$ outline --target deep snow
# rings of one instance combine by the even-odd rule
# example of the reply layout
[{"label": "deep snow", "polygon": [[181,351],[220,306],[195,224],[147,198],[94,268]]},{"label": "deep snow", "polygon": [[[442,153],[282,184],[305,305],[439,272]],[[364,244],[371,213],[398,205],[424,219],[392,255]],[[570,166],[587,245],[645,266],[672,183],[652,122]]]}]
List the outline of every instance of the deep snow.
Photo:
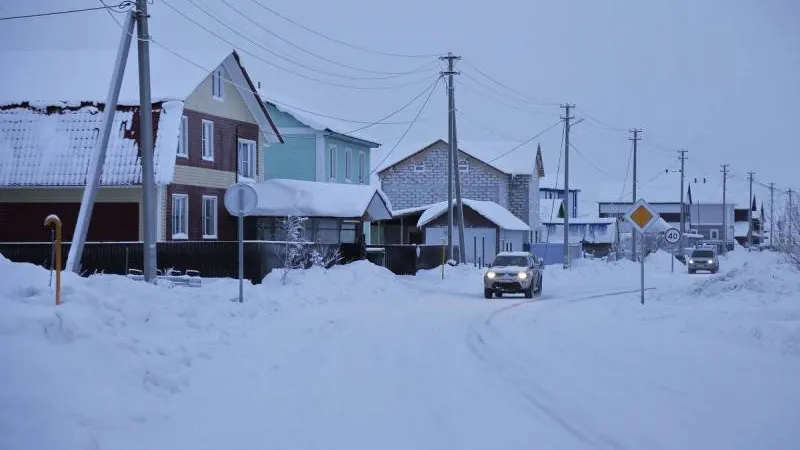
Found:
[{"label": "deep snow", "polygon": [[647,264],[647,304],[638,304],[638,265],[628,262],[581,261],[570,271],[547,267],[542,298],[482,299],[480,271],[471,267],[448,267],[443,281],[440,268],[401,278],[365,262],[293,273],[287,286],[281,284],[278,272],[259,286],[245,285],[245,304],[235,303],[236,281],[210,280],[201,289],[153,286],[115,276],[99,275],[84,279],[64,274],[64,304],[55,308],[46,270],[34,266],[0,261],[0,449],[206,449],[233,448],[330,449],[605,449],[798,449],[800,441],[800,276],[781,263],[775,254],[738,251],[723,260],[721,274],[688,276],[679,263],[672,274],[668,257],[653,254]]}]

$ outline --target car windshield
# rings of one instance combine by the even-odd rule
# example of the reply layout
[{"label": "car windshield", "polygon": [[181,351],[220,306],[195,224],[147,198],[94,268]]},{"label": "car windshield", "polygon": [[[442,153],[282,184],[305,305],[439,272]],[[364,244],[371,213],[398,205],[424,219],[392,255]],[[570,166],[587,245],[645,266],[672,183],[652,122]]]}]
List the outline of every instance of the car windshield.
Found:
[{"label": "car windshield", "polygon": [[495,266],[527,266],[528,262],[527,258],[523,256],[497,256],[493,264]]},{"label": "car windshield", "polygon": [[692,253],[692,257],[697,258],[713,258],[714,254],[714,252],[710,250],[696,250]]}]

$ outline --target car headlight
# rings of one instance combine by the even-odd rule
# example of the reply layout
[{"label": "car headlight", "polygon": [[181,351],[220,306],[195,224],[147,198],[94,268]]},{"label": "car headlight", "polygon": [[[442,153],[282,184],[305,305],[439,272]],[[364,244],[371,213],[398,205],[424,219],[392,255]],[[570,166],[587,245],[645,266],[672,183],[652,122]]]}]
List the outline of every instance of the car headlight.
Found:
[{"label": "car headlight", "polygon": [[689,259],[689,263],[692,264],[695,262],[693,261],[695,260]]},{"label": "car headlight", "polygon": [[487,272],[486,277],[490,279],[491,279],[495,278],[496,274],[495,273],[490,271],[491,272]]},{"label": "car headlight", "polygon": [[520,279],[526,279],[527,277],[527,273],[525,272],[521,272],[517,274]]}]

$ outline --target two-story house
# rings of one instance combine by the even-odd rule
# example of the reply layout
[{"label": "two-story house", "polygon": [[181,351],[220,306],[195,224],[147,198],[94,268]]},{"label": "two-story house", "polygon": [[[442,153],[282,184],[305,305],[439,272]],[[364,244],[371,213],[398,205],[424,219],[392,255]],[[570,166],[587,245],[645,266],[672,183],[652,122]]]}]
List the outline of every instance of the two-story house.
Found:
[{"label": "two-story house", "polygon": [[[232,51],[218,52],[208,48],[201,53],[184,52],[190,59],[208,70],[193,66],[156,47],[151,49],[151,81],[153,113],[157,233],[157,240],[233,240],[236,236],[235,220],[223,207],[224,191],[238,179],[257,179],[258,147],[279,143],[281,138],[238,55]],[[116,54],[103,51],[29,51],[0,53],[5,78],[0,88],[0,237],[1,241],[49,241],[49,232],[41,225],[44,217],[55,212],[62,219],[65,242],[72,238],[90,163],[102,126],[104,105]],[[87,235],[87,241],[139,241],[142,236],[142,178],[139,98],[135,50],[129,56],[96,201]]]},{"label": "two-story house", "polygon": [[[291,214],[301,214],[307,217],[306,227],[307,237],[327,243],[353,243],[363,234],[368,242],[370,230],[369,222],[374,219],[385,219],[391,216],[388,199],[377,189],[369,183],[372,151],[380,145],[373,139],[331,119],[317,119],[294,104],[275,99],[275,94],[262,92],[266,107],[284,141],[281,145],[264,147],[259,159],[264,177],[256,187],[265,204],[260,208],[259,221],[260,236],[265,239],[281,239],[278,223],[281,217]],[[296,202],[270,203],[269,197],[279,192],[294,199],[301,199]],[[308,207],[314,204],[326,206],[318,208]]]}]

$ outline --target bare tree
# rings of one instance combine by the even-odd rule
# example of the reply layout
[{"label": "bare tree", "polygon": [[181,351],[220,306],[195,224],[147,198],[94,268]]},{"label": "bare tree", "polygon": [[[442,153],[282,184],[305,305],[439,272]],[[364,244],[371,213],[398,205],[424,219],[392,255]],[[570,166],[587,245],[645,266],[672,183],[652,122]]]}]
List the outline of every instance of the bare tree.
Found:
[{"label": "bare tree", "polygon": [[782,215],[776,222],[776,229],[773,238],[777,250],[783,253],[789,262],[796,267],[800,269],[800,207],[787,205]]},{"label": "bare tree", "polygon": [[309,244],[305,235],[305,224],[308,218],[291,215],[282,219],[279,225],[285,244],[282,249],[280,256],[283,264],[281,280],[283,284],[287,284],[289,274],[292,270],[305,268],[307,259],[307,248]]},{"label": "bare tree", "polygon": [[321,243],[317,240],[309,255],[311,262],[314,265],[323,267],[327,269],[337,264],[342,260],[342,256],[340,247],[334,246],[327,246]]}]

